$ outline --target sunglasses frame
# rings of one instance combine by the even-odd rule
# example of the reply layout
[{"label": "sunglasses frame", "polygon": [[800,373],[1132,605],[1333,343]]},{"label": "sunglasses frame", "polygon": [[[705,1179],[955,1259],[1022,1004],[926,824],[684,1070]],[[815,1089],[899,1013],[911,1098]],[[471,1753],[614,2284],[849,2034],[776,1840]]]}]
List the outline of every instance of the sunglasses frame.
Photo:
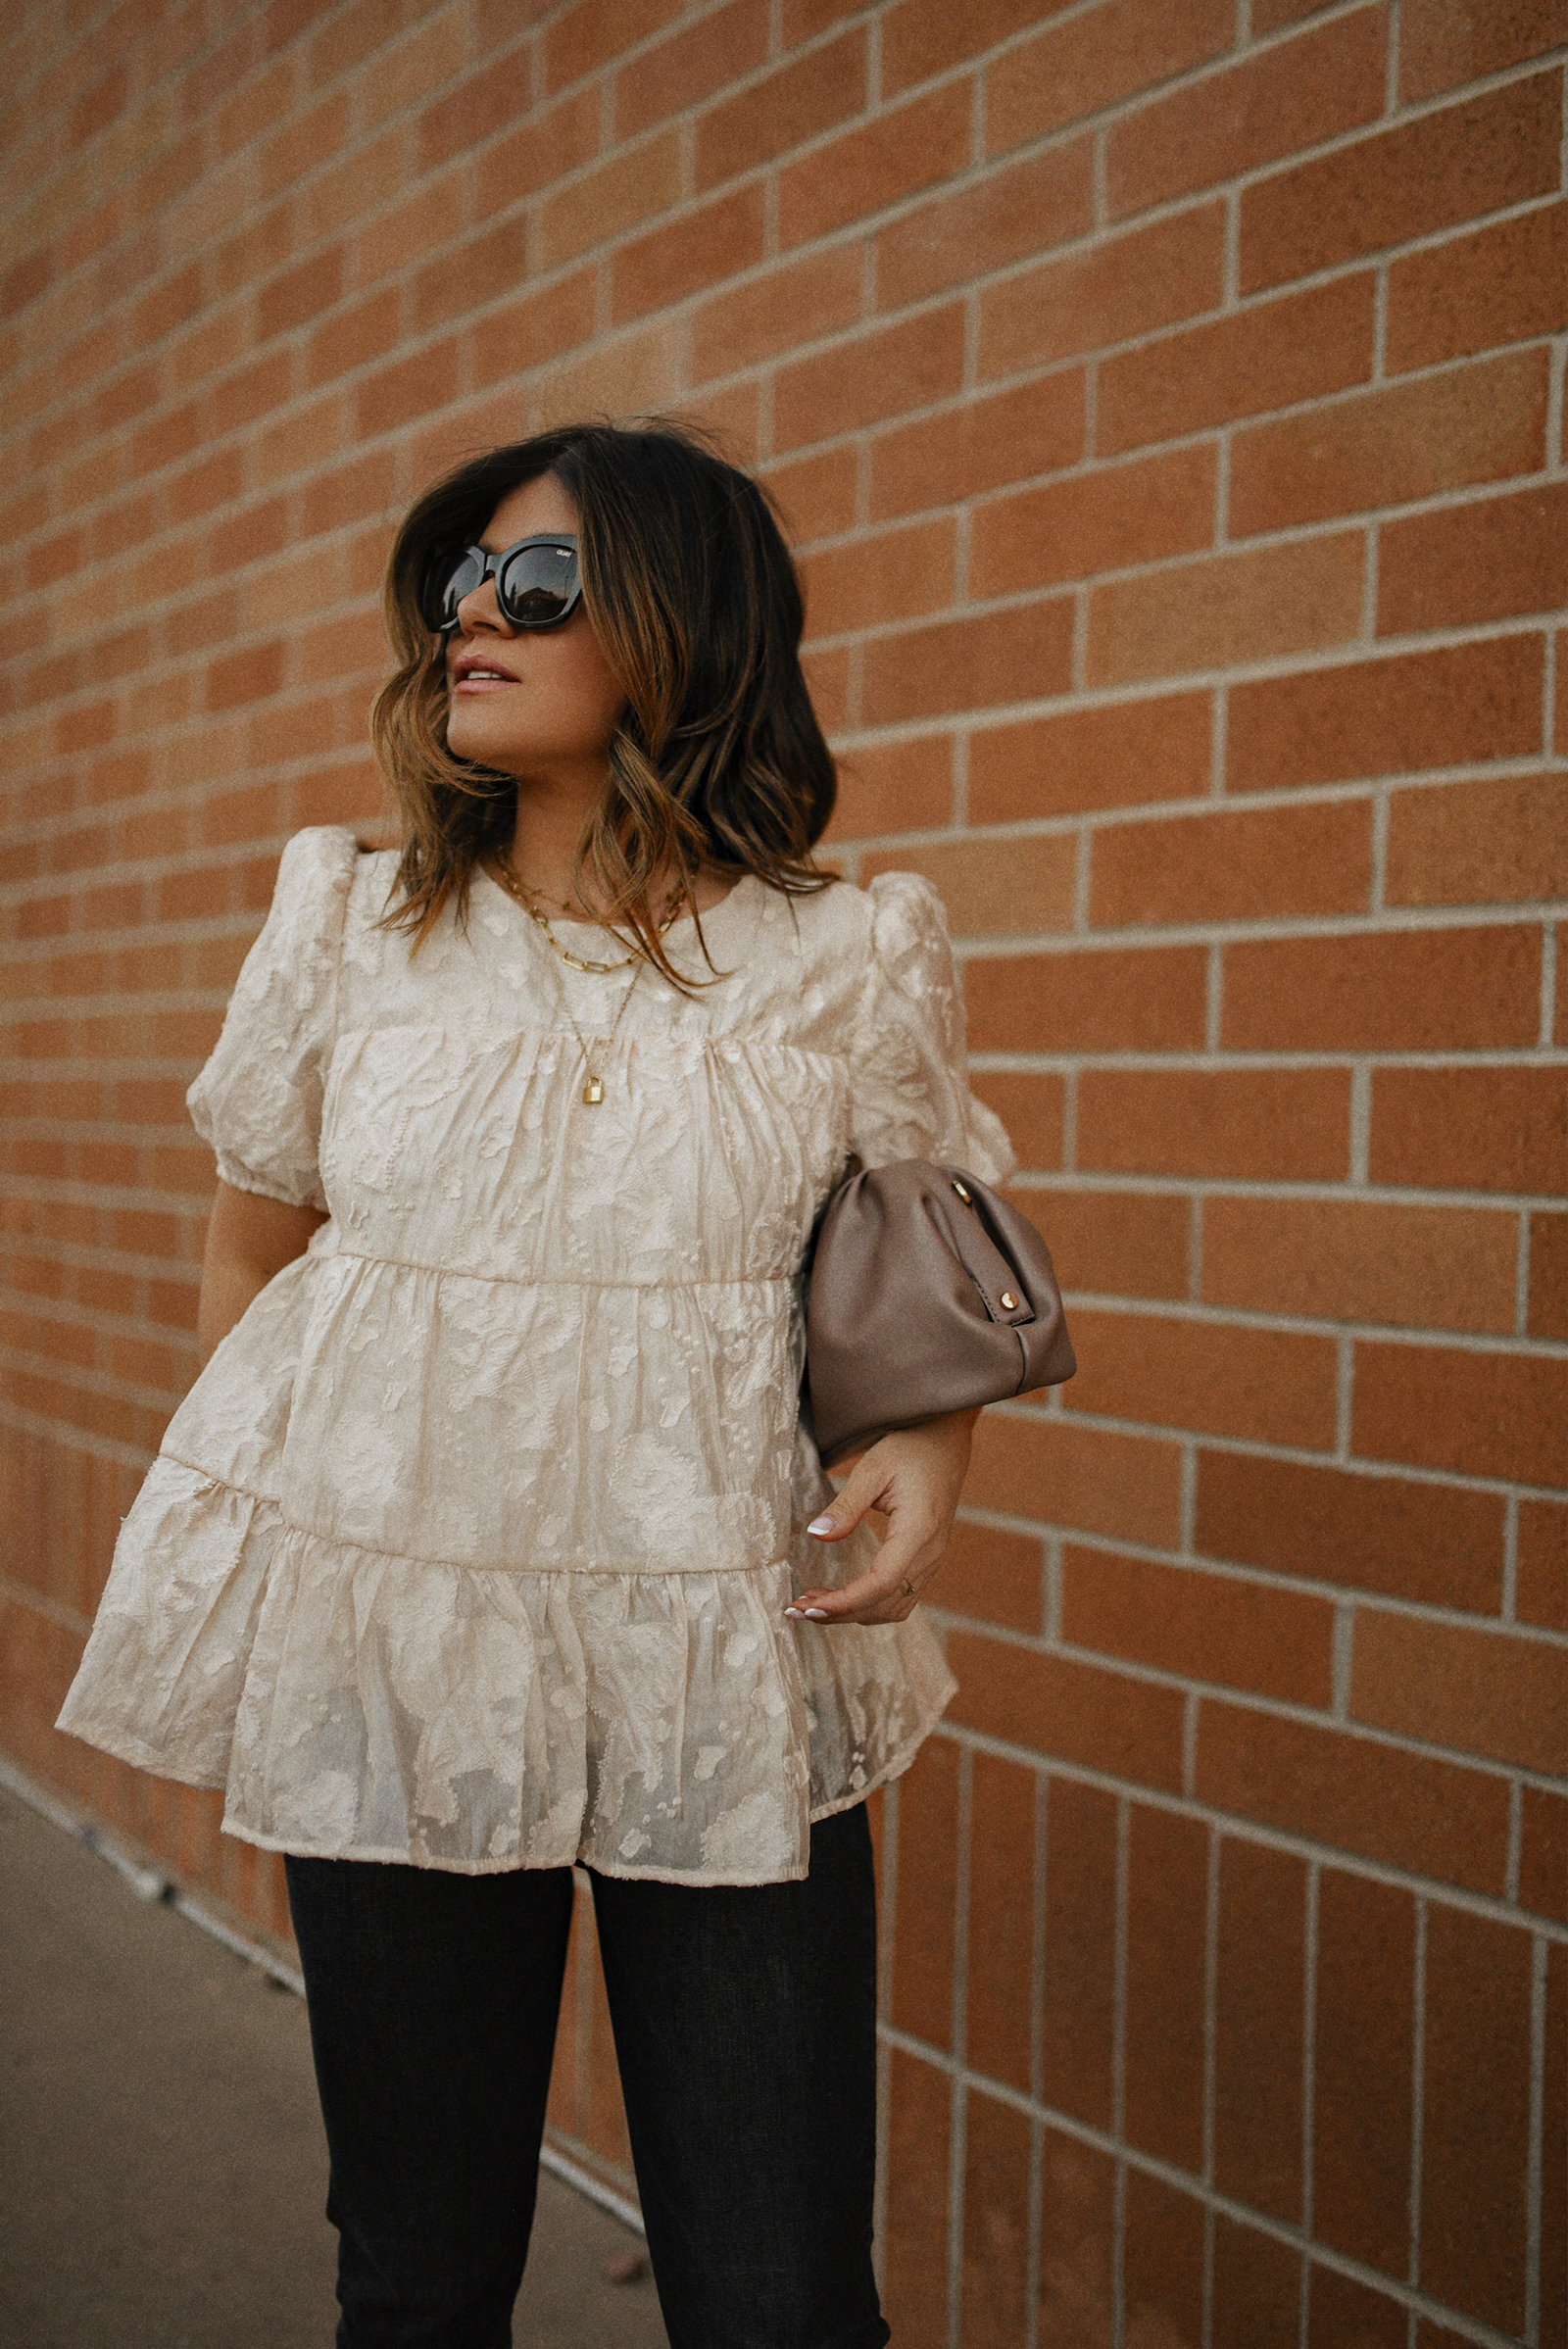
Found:
[{"label": "sunglasses frame", "polygon": [[[495,554],[479,546],[469,546],[453,560],[451,578],[463,563],[475,559],[481,565],[481,575],[458,602],[478,591],[490,578],[495,580],[498,609],[509,625],[526,632],[538,632],[561,626],[571,614],[581,599],[582,586],[576,537],[573,533],[555,532],[529,535]],[[510,612],[502,592],[502,573],[513,559],[535,547],[571,551],[568,591],[563,611],[547,620],[528,620]],[[460,625],[457,610],[445,620],[430,617],[430,583],[437,566],[431,563],[421,600],[422,614],[433,633],[444,638]]]}]

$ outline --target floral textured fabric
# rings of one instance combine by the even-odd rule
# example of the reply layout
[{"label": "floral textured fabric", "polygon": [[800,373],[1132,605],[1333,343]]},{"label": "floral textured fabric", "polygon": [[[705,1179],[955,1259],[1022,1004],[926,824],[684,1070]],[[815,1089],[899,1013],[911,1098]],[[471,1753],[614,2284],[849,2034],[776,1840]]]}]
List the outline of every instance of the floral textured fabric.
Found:
[{"label": "floral textured fabric", "polygon": [[[718,980],[686,997],[645,967],[603,976],[570,970],[495,882],[476,877],[466,930],[449,912],[416,956],[405,934],[380,929],[396,859],[321,828],[289,843],[271,909],[189,1105],[227,1184],[328,1213],[307,1250],[259,1296],[193,1386],[123,1527],[100,1613],[60,1726],[137,1766],[226,1792],[226,1829],[265,1847],[478,1871],[582,1862],[608,1874],[739,1884],[803,1876],[809,1821],[849,1806],[906,1766],[954,1687],[927,1625],[823,1628],[783,1619],[792,1590],[861,1572],[875,1545],[865,1529],[828,1550],[803,1531],[832,1492],[797,1413],[803,1346],[799,1268],[810,1225],[853,1150],[870,1167],[912,1155],[956,1161],[997,1182],[1011,1168],[1004,1133],[964,1082],[961,1004],[938,898],[925,881],[901,874],[791,901],[747,877],[702,924]],[[670,954],[694,979],[708,972],[689,917],[669,933]],[[604,1039],[603,1101],[584,1103],[582,1037]]]}]

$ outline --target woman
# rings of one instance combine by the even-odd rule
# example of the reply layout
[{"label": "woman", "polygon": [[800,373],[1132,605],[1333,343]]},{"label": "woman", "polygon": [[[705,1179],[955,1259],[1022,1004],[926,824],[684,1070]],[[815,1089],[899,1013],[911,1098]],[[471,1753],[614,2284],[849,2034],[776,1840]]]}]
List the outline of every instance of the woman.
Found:
[{"label": "woman", "polygon": [[143,1768],[226,1791],[227,1832],[284,1853],[331,2158],[344,2344],[504,2344],[524,2261],[576,1863],[589,1871],[651,2255],[674,2349],[867,2349],[888,2339],[871,2273],[874,1911],[864,1796],[906,1767],[952,1692],[937,1644],[912,1608],[944,1552],[966,1462],[972,1414],[884,1438],[834,1495],[799,1415],[802,1249],[846,1162],[933,1156],[1004,1177],[1006,1138],[966,1090],[955,971],[935,894],[909,875],[852,889],[812,863],[835,785],[797,661],[803,612],[791,562],[761,492],[686,433],[569,428],[490,453],[416,504],[392,552],[386,612],[401,665],[376,705],[376,740],[404,827],[401,853],[368,854],[335,829],[297,835],[190,1108],[219,1157],[199,1321],[208,1361],[133,1508],[63,1726]]}]

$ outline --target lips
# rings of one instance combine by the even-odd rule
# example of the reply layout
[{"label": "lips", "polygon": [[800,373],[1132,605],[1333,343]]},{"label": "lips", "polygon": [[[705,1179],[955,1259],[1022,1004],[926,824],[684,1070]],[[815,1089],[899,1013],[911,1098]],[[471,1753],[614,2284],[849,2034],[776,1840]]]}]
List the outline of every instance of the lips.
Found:
[{"label": "lips", "polygon": [[479,694],[496,691],[514,685],[519,681],[514,675],[482,656],[465,654],[454,663],[453,692],[466,694]]}]

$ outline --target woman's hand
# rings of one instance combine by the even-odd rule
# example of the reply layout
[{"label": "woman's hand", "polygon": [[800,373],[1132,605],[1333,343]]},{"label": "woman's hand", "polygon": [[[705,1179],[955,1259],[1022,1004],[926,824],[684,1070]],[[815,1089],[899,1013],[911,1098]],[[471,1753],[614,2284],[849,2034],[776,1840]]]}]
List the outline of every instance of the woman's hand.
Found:
[{"label": "woman's hand", "polygon": [[884,1437],[862,1454],[829,1507],[809,1524],[808,1533],[823,1542],[842,1540],[872,1510],[884,1517],[888,1531],[870,1571],[837,1590],[809,1589],[785,1611],[791,1619],[837,1623],[880,1624],[906,1620],[940,1564],[948,1543],[967,1466],[977,1410],[970,1409]]}]

